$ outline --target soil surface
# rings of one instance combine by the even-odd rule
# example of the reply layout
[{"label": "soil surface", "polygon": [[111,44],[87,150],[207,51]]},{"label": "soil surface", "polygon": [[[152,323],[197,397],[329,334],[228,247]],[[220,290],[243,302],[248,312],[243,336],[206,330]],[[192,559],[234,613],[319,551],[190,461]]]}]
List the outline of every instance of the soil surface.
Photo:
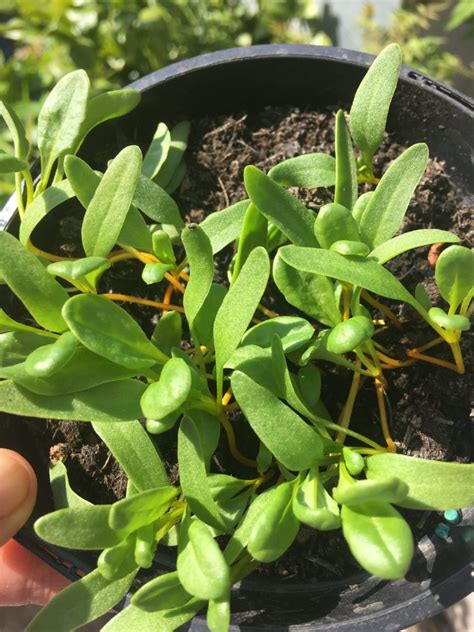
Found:
[{"label": "soil surface", "polygon": [[[174,196],[186,221],[200,222],[208,215],[246,197],[243,185],[243,168],[250,163],[266,171],[284,159],[311,152],[333,152],[335,108],[316,112],[291,107],[268,107],[260,111],[192,120],[191,135],[186,157],[188,168],[183,182]],[[466,462],[471,461],[472,353],[468,335],[463,335],[463,349],[467,370],[464,376],[436,366],[420,363],[386,373],[391,416],[392,433],[400,452],[425,458]],[[106,447],[88,424],[68,422],[49,422],[31,421],[37,443],[36,459],[44,464],[49,457],[65,461],[72,486],[83,496],[95,502],[111,502],[125,494],[126,478]],[[466,245],[471,244],[474,231],[471,221],[472,210],[458,193],[439,162],[431,160],[413,199],[403,225],[403,232],[420,228],[447,228],[463,238]],[[339,532],[316,533],[303,529],[291,549],[276,563],[262,567],[260,573],[303,579],[332,579],[349,574],[358,568]],[[410,308],[390,305],[404,323],[401,332],[384,332],[377,339],[390,349],[392,356],[404,358],[404,350],[428,342],[433,336]],[[422,282],[433,299],[438,301],[434,281],[434,269],[428,260],[429,248],[425,247],[399,257],[389,266],[407,288],[413,292],[417,283]],[[53,246],[47,230],[37,236],[39,245],[59,254],[79,257],[81,210],[69,203],[62,211]],[[140,279],[140,265],[124,261],[103,277],[101,291],[114,291],[160,300],[164,291],[157,286],[146,286]],[[373,386],[365,383],[358,397],[351,426],[382,442]],[[351,376],[333,367],[324,367],[322,398],[335,420],[338,416],[348,392]],[[179,480],[176,459],[176,430],[159,436],[157,441],[173,482]],[[246,476],[253,473],[235,464],[222,439],[212,466],[215,470]],[[375,160],[375,174],[380,177],[387,166],[404,149],[387,136]],[[258,443],[249,426],[238,414],[232,421],[239,428],[238,441],[242,451],[253,457]],[[315,210],[331,200],[331,190],[293,190],[308,207]],[[437,515],[406,511],[417,537],[432,530]],[[153,309],[135,305],[123,304],[149,334],[157,320]],[[263,302],[280,313],[296,313],[285,304],[275,287],[270,285]],[[216,277],[226,283],[226,269],[233,254],[229,247],[218,256]],[[2,306],[11,314],[28,318],[15,299],[2,291]],[[16,419],[1,421],[14,444]],[[451,362],[449,350],[444,345],[432,353]]]}]

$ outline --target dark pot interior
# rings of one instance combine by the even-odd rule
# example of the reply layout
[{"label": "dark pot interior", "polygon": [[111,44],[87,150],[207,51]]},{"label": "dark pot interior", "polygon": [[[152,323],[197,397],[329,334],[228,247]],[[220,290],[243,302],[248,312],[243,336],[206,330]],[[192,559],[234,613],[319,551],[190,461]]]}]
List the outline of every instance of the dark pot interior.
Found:
[{"label": "dark pot interior", "polygon": [[[308,105],[314,107],[350,102],[357,87],[372,57],[340,49],[305,46],[282,46],[276,45],[237,49],[206,55],[179,63],[147,76],[132,84],[143,96],[140,106],[127,117],[103,125],[94,132],[83,147],[82,154],[93,164],[97,156],[105,152],[109,157],[121,146],[151,137],[158,121],[180,115],[190,116],[253,109],[270,104]],[[295,630],[379,630],[394,631],[426,618],[460,599],[473,589],[471,572],[474,549],[474,513],[473,509],[464,511],[462,523],[452,528],[447,540],[430,533],[421,540],[411,569],[406,579],[391,583],[361,574],[330,582],[302,583],[293,578],[279,580],[247,579],[234,589],[232,630],[266,631]],[[471,158],[474,154],[474,103],[466,97],[408,68],[404,68],[390,112],[388,130],[403,144],[426,141],[432,155],[446,162],[446,171],[465,196],[473,196],[474,178]],[[29,529],[25,529],[17,536],[20,541],[72,579],[89,569],[94,560],[92,556],[56,549],[39,542]],[[4,434],[0,442],[21,451],[32,461],[37,461],[35,447],[24,443],[27,424],[21,421],[11,433]],[[17,223],[13,201],[4,210],[0,218],[0,227],[15,231]],[[208,630],[202,615],[183,628],[191,631]],[[164,549],[159,556],[161,568],[171,565],[172,559]],[[39,473],[47,491],[46,463],[37,463]],[[38,511],[44,513],[51,501],[45,497]]]}]

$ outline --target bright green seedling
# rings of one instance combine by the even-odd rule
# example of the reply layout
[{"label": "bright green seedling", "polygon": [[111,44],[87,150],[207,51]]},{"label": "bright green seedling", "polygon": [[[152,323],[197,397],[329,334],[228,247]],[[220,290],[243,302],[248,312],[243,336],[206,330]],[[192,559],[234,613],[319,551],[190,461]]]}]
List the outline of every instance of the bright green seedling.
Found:
[{"label": "bright green seedling", "polygon": [[[111,631],[176,630],[201,611],[211,632],[227,632],[232,616],[232,588],[261,564],[276,562],[297,541],[311,531],[340,530],[360,567],[384,580],[398,580],[407,574],[414,552],[413,535],[397,507],[430,511],[454,510],[474,503],[474,466],[404,456],[391,436],[390,372],[422,360],[462,373],[461,334],[469,329],[474,280],[474,255],[454,233],[429,227],[400,233],[428,160],[428,147],[414,143],[380,173],[373,174],[373,158],[381,144],[401,62],[400,48],[392,43],[374,61],[357,90],[350,113],[336,112],[333,155],[318,153],[290,157],[265,172],[250,164],[243,173],[247,198],[208,215],[200,224],[185,224],[173,194],[184,178],[190,122],[153,123],[147,143],[117,149],[114,156],[99,151],[93,168],[76,154],[93,127],[130,111],[139,103],[140,95],[131,88],[89,96],[89,80],[82,70],[63,77],[41,107],[37,134],[41,172],[34,182],[29,163],[31,145],[21,121],[6,103],[0,103],[0,112],[13,139],[13,153],[0,152],[0,172],[14,173],[20,220],[19,239],[0,231],[0,281],[27,310],[15,319],[9,299],[0,311],[0,412],[31,418],[90,423],[128,480],[126,495],[110,504],[94,504],[78,495],[67,475],[68,461],[55,463],[50,474],[56,510],[36,520],[35,533],[54,546],[98,552],[97,568],[57,596],[31,621],[29,631],[73,630],[106,613],[124,598],[140,568],[150,569],[128,605],[103,628]],[[421,284],[409,289],[384,265],[405,252],[439,243],[450,244],[436,260],[435,279],[443,305]],[[36,246],[46,217],[56,231],[55,218],[71,207],[81,228],[74,258],[42,250]],[[381,429],[367,436],[351,428],[359,392],[372,386]],[[438,335],[416,349],[403,349],[414,317],[421,317]],[[174,548],[176,562],[162,575],[153,562],[163,556],[162,545]],[[454,363],[424,353],[444,341],[451,347]],[[313,188],[326,204],[306,207]],[[403,323],[384,302],[402,304]],[[372,420],[375,412],[367,404],[361,417]],[[132,295],[121,293],[126,286],[137,287]],[[323,401],[330,387],[332,404]],[[190,174],[184,184],[192,190]]]}]

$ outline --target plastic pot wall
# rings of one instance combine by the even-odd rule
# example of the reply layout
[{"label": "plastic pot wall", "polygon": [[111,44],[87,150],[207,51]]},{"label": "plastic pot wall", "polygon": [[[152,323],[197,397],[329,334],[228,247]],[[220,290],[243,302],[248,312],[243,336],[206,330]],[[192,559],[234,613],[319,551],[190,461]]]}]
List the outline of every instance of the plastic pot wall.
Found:
[{"label": "plastic pot wall", "polygon": [[[93,166],[98,155],[110,157],[121,147],[130,143],[150,140],[158,121],[207,114],[254,110],[265,105],[286,104],[305,106],[349,105],[362,77],[373,58],[364,54],[335,48],[273,45],[234,49],[205,55],[172,65],[136,81],[131,85],[142,93],[142,101],[138,108],[126,117],[98,127],[85,144],[81,153]],[[419,542],[415,558],[406,579],[387,582],[362,573],[325,582],[302,582],[292,578],[273,580],[250,577],[234,588],[232,631],[264,632],[337,630],[394,632],[432,615],[462,598],[473,590],[474,510],[464,510],[461,524],[451,527],[447,540],[430,533]],[[409,68],[403,68],[395,97],[390,112],[388,129],[400,143],[428,142],[431,155],[446,162],[446,171],[467,198],[474,193],[474,176],[471,158],[474,154],[474,102],[467,97]],[[17,535],[20,541],[71,579],[77,578],[93,566],[94,556],[57,549],[40,542],[29,528],[25,528]],[[45,462],[39,464],[33,438],[26,445],[28,422],[19,422],[18,429],[3,434],[0,442],[22,451],[36,464],[45,494],[37,508],[37,516],[51,507]],[[0,229],[17,230],[18,224],[13,200],[0,213]],[[208,630],[204,616],[200,615],[182,629],[193,632]],[[170,551],[159,550],[157,569],[169,568],[174,563]]]}]

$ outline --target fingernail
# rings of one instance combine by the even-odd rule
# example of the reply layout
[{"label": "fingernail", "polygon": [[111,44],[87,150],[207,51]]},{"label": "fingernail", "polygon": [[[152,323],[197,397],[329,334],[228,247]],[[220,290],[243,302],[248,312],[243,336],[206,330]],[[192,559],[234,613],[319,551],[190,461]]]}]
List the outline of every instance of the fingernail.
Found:
[{"label": "fingernail", "polygon": [[17,458],[13,454],[3,449],[0,453],[0,519],[6,518],[13,514],[21,505],[29,493],[30,487],[30,476],[27,470]]}]

